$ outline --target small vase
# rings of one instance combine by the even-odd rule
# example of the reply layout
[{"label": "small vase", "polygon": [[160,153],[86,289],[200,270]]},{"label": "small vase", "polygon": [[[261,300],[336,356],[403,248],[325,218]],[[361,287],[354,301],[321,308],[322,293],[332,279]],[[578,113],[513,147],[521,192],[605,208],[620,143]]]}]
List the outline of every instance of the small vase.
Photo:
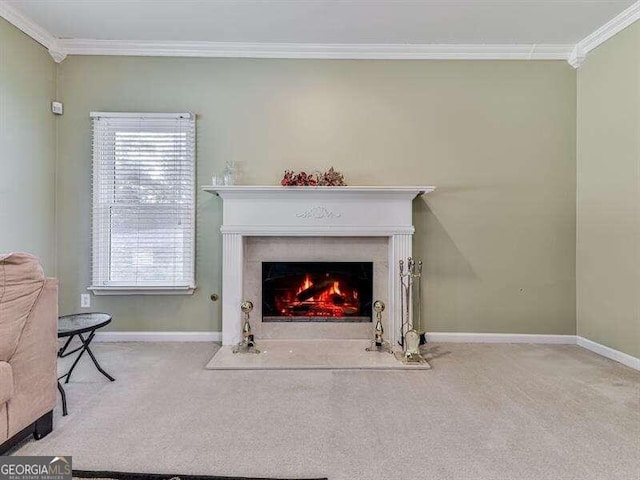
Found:
[{"label": "small vase", "polygon": [[223,175],[223,181],[224,185],[235,185],[236,181],[236,167],[234,161],[227,161]]}]

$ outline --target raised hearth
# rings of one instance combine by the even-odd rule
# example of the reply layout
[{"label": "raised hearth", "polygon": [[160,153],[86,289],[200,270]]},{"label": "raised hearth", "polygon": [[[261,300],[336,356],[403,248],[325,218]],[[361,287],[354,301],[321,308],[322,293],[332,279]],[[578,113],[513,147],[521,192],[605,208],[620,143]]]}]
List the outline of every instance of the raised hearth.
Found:
[{"label": "raised hearth", "polygon": [[320,370],[324,369],[347,370],[428,370],[432,367],[428,363],[408,364],[397,361],[394,355],[384,354],[373,354],[365,350],[370,344],[369,340],[267,340],[260,341],[261,354],[234,354],[230,347],[223,347],[217,351],[205,368],[211,370]]},{"label": "raised hearth", "polygon": [[[398,261],[411,256],[411,241],[414,230],[412,222],[412,201],[418,196],[431,191],[435,187],[373,187],[369,186],[333,187],[225,186],[208,186],[203,189],[223,198],[223,226],[222,332],[223,346],[240,343],[242,322],[240,303],[246,297],[256,305],[251,320],[258,344],[262,338],[353,339],[366,339],[372,336],[371,301],[380,299],[387,305],[383,319],[387,339],[394,345],[400,334],[400,288],[398,280]],[[372,263],[371,297],[368,291],[353,294],[344,295],[340,281],[345,282],[347,277],[328,280],[333,275],[346,273],[328,270],[323,278],[317,271],[306,280],[303,276],[291,299],[296,305],[274,314],[274,307],[266,311],[264,293],[262,283],[265,265],[288,262],[322,262],[329,264],[351,262]],[[330,304],[336,307],[349,303],[346,316],[328,314]],[[300,316],[292,322],[290,313],[296,308],[312,310],[313,314]],[[341,321],[322,322],[312,321],[323,315]],[[359,288],[351,284],[344,284],[348,289]],[[349,321],[349,317],[361,320],[356,322]]]}]

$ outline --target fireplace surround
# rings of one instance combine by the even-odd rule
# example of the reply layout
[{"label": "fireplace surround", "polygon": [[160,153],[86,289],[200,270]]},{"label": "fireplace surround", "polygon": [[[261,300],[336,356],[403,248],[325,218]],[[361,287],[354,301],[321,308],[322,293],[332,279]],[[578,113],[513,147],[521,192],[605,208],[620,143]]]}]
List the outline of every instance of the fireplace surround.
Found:
[{"label": "fireplace surround", "polygon": [[[262,307],[262,288],[254,283],[262,283],[262,265],[266,262],[282,261],[309,262],[372,262],[372,300],[382,300],[387,306],[384,319],[386,335],[392,344],[398,339],[400,324],[400,288],[398,280],[398,261],[411,256],[411,242],[414,231],[412,219],[412,201],[423,194],[433,191],[435,187],[406,186],[294,187],[266,186],[204,186],[204,190],[221,197],[223,202],[223,223],[221,230],[223,239],[222,306],[222,346],[236,345],[241,339],[242,320],[239,305],[245,297]],[[262,334],[271,338],[299,338],[311,330],[323,335],[319,338],[366,338],[372,334],[372,322],[261,322],[255,337],[259,343]],[[299,246],[295,258],[283,257],[278,250],[278,245],[290,253],[293,245]],[[309,245],[329,245],[339,243],[340,248],[310,249]],[[261,309],[252,313],[252,325],[263,316]],[[278,335],[268,331],[271,326],[280,327],[284,325],[293,329],[276,328]],[[262,245],[262,253],[257,257],[254,245]],[[375,252],[382,252],[382,258],[375,259]],[[368,245],[370,252],[358,245]]]},{"label": "fireplace surround", "polygon": [[372,264],[372,297],[376,299],[386,298],[388,294],[388,241],[385,237],[307,236],[245,236],[243,240],[243,280],[242,291],[244,298],[251,299],[254,303],[254,309],[251,316],[251,324],[257,339],[369,339],[371,334],[371,322],[268,321],[263,321],[263,272],[264,264],[286,261],[300,263],[349,263],[354,262]]}]

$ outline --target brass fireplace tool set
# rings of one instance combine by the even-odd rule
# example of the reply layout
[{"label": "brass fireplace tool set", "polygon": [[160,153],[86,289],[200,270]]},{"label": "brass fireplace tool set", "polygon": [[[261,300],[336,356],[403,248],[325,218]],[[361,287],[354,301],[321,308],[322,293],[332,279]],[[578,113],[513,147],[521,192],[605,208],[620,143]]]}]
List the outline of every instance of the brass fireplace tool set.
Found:
[{"label": "brass fireplace tool set", "polygon": [[422,261],[416,261],[410,256],[406,262],[402,260],[399,261],[399,269],[401,293],[400,298],[400,303],[402,319],[399,344],[403,350],[402,352],[396,352],[396,357],[405,363],[427,363],[420,353],[420,334],[416,327],[414,320],[413,298],[414,286],[418,293],[417,306],[417,328],[421,327],[421,285],[422,269],[423,265]]},{"label": "brass fireplace tool set", "polygon": [[[384,332],[381,319],[381,315],[385,308],[384,303],[378,300],[374,302],[373,308],[376,313],[376,325],[374,331],[374,339],[366,350],[371,351],[394,353],[397,359],[405,363],[417,363],[426,364],[427,362],[420,353],[421,333],[416,329],[421,327],[421,291],[422,261],[416,261],[410,257],[405,261],[400,259],[399,263],[400,289],[401,287],[400,304],[401,316],[400,339],[398,343],[402,350],[394,352],[388,342],[383,339]],[[417,322],[414,322],[413,295],[414,289],[417,290]]]}]

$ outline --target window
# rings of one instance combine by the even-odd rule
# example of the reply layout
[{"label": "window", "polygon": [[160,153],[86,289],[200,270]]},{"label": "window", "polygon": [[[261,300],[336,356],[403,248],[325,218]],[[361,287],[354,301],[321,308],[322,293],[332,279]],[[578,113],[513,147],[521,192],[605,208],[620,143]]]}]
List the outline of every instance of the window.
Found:
[{"label": "window", "polygon": [[194,265],[195,245],[195,117],[191,114],[104,113],[92,111],[93,136],[92,283],[91,290],[98,294],[193,293],[195,286]]}]

